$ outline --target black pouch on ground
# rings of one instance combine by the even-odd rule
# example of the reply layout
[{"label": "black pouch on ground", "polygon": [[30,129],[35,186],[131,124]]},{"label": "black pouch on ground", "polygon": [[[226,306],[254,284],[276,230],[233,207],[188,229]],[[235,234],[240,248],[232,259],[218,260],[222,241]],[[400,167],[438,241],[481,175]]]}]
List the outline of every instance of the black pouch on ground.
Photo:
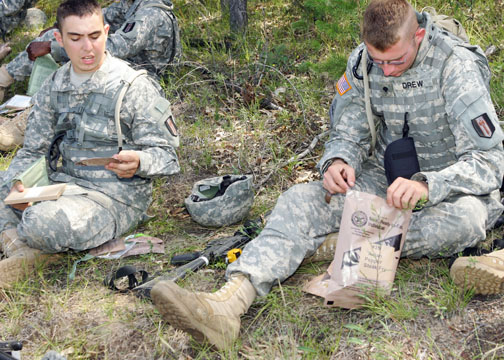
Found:
[{"label": "black pouch on ground", "polygon": [[420,171],[420,168],[415,147],[413,137],[408,137],[409,127],[407,123],[407,119],[408,113],[406,112],[404,116],[403,138],[394,141],[387,146],[384,156],[384,165],[387,179],[389,186],[398,177],[402,177],[408,179],[410,179],[412,175]]}]

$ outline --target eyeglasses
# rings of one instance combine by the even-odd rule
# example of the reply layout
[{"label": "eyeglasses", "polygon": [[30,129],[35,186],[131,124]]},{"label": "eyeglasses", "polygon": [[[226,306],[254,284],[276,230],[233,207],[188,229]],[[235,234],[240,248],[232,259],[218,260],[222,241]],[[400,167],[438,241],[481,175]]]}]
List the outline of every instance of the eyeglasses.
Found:
[{"label": "eyeglasses", "polygon": [[376,60],[371,57],[368,52],[368,61],[369,61],[376,65],[401,65],[405,63],[406,63],[408,53],[404,54],[400,59],[396,60],[392,60],[388,61],[386,60],[384,61],[380,60]]}]

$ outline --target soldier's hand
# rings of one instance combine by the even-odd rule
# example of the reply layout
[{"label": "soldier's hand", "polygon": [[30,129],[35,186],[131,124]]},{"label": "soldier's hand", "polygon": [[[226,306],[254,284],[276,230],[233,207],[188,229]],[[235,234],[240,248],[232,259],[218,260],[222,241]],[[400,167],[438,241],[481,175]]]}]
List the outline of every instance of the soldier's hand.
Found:
[{"label": "soldier's hand", "polygon": [[110,163],[105,166],[106,169],[112,171],[122,178],[130,178],[134,176],[140,165],[140,159],[138,154],[136,151],[128,150],[123,150],[118,154],[114,154],[113,157],[121,162],[119,163]]},{"label": "soldier's hand", "polygon": [[[25,191],[24,190],[24,186],[21,181],[17,181],[11,189],[10,193],[16,192],[16,193]],[[12,204],[11,207],[18,210],[23,211],[28,207],[32,205],[32,203],[21,203],[17,204]]]},{"label": "soldier's hand", "polygon": [[323,186],[328,192],[332,194],[339,193],[346,193],[349,189],[355,185],[355,170],[349,165],[340,159],[336,159],[329,167],[324,174],[323,179]]},{"label": "soldier's hand", "polygon": [[51,51],[51,43],[50,41],[38,42],[34,41],[29,44],[26,51],[27,51],[28,56],[31,61],[35,61],[36,58],[50,53]]},{"label": "soldier's hand", "polygon": [[409,180],[401,177],[397,177],[387,190],[387,201],[388,205],[393,206],[399,209],[413,209],[420,199],[428,200],[429,192],[427,183],[419,181]]}]

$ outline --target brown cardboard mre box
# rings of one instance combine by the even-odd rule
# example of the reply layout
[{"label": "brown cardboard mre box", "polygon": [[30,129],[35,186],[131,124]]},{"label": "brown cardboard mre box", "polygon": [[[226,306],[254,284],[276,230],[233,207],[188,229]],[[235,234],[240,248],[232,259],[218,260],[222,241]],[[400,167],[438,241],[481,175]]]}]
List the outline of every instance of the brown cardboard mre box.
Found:
[{"label": "brown cardboard mre box", "polygon": [[22,192],[14,190],[4,199],[4,203],[8,205],[24,203],[31,203],[39,201],[52,200],[58,199],[65,190],[66,184],[62,183],[63,184],[58,184],[43,186],[27,188]]}]

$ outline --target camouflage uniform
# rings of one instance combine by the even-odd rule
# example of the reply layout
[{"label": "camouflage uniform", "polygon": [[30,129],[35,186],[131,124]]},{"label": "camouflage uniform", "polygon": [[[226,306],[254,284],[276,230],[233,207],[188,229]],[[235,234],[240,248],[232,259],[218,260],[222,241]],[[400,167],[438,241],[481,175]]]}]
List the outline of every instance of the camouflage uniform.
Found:
[{"label": "camouflage uniform", "polygon": [[[384,148],[393,141],[402,137],[404,113],[409,112],[409,136],[414,137],[421,170],[411,179],[427,181],[429,189],[429,200],[425,208],[413,213],[402,254],[411,258],[449,256],[481,241],[502,212],[499,191],[504,171],[503,135],[489,93],[489,69],[480,49],[465,44],[433,25],[428,14],[418,14],[420,25],[427,30],[413,65],[399,77],[385,77],[379,67],[373,66],[369,73],[372,109],[378,129],[375,156],[369,157],[370,133],[365,108],[363,82],[355,77],[352,69],[364,44],[360,45],[350,56],[339,94],[335,98],[330,109],[331,135],[319,165],[322,174],[335,158],[341,158],[354,168],[356,173],[355,189],[386,197],[387,183],[383,166]],[[294,273],[304,258],[314,253],[327,234],[338,231],[345,195],[334,195],[329,205],[324,200],[325,191],[321,182],[297,185],[281,195],[261,235],[248,244],[240,258],[228,267],[228,276],[232,273],[247,274],[259,295],[265,295],[277,281],[282,281]],[[362,64],[356,71],[362,75]]]},{"label": "camouflage uniform", "polygon": [[6,34],[14,28],[25,18],[27,13],[27,9],[31,7],[35,2],[34,0],[2,0],[0,3],[0,32],[3,37]]},{"label": "camouflage uniform", "polygon": [[[154,74],[159,75],[167,65],[176,61],[181,56],[181,47],[177,20],[171,10],[172,4],[170,0],[137,0],[130,6],[129,2],[123,0],[103,9],[104,19],[111,27],[107,41],[106,48],[113,56],[130,61],[138,67],[145,69]],[[15,79],[19,81],[31,75],[33,62],[29,60],[27,52],[23,51],[6,66],[7,72]],[[59,46],[54,37],[55,30],[50,30],[33,41],[51,41],[51,54],[55,60],[61,63],[69,60],[63,48]]]},{"label": "camouflage uniform", "polygon": [[5,197],[12,185],[12,180],[37,159],[46,154],[55,135],[64,134],[59,146],[63,167],[48,175],[52,183],[75,184],[73,193],[62,195],[57,201],[41,201],[26,209],[22,214],[3,204],[0,209],[0,231],[16,226],[19,234],[29,246],[49,252],[57,252],[69,249],[82,250],[94,247],[129,230],[141,221],[151,201],[152,186],[151,179],[156,176],[170,175],[179,172],[178,160],[174,148],[178,146],[178,136],[169,125],[173,125],[169,102],[161,95],[161,88],[145,75],[137,77],[126,92],[121,108],[120,115],[124,150],[137,150],[140,157],[140,166],[133,178],[120,178],[102,166],[80,166],[75,163],[83,158],[111,156],[119,150],[113,110],[115,106],[117,94],[130,76],[136,72],[124,62],[107,54],[106,60],[90,79],[77,88],[70,81],[70,63],[66,64],[48,79],[33,99],[33,109],[29,116],[24,147],[18,151],[4,177],[0,196]]}]

